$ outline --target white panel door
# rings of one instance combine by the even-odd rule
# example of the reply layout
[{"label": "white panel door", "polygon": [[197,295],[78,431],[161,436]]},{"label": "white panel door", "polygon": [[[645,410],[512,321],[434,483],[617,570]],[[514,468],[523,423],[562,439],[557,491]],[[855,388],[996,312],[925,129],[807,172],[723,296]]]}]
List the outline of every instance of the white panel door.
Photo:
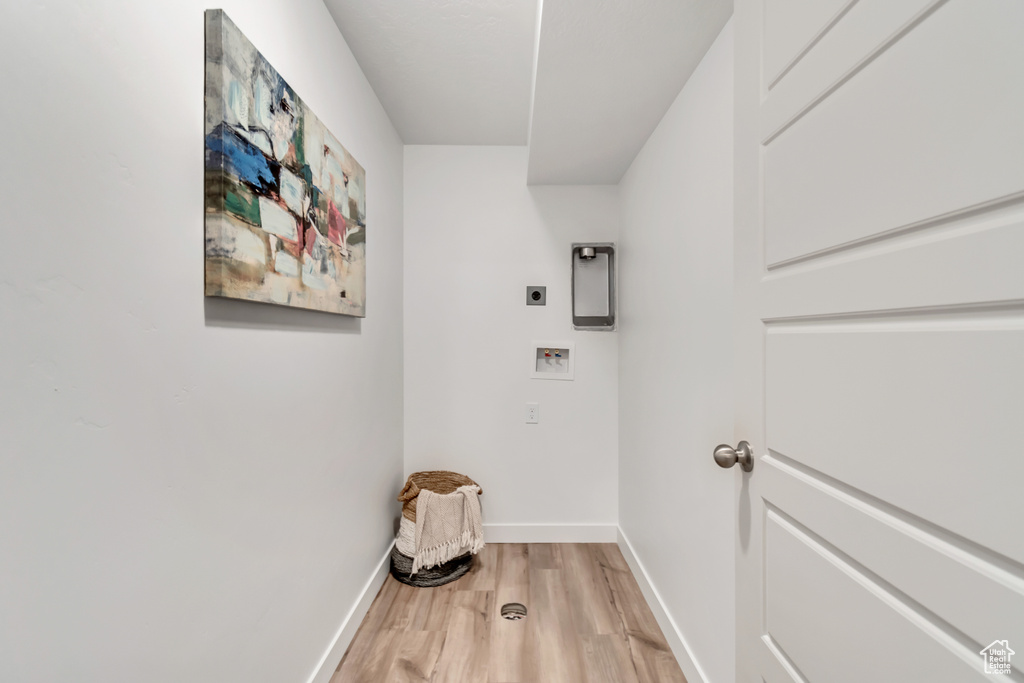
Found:
[{"label": "white panel door", "polygon": [[[736,152],[737,438],[752,442],[754,471],[723,474],[737,478],[738,680],[744,683],[830,683],[1024,681],[1024,0],[736,0]],[[1008,675],[987,674],[982,649],[995,641],[1008,641],[1012,669]]]}]

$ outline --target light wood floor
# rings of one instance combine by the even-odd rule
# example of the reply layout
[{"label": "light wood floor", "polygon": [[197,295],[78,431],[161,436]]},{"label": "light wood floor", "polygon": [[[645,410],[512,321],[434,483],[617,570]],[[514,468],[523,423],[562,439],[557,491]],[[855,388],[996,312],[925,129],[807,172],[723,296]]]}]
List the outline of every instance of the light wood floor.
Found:
[{"label": "light wood floor", "polygon": [[[330,683],[381,683],[421,681],[439,683],[685,683],[685,679],[616,544],[488,544],[477,557],[474,568],[460,580],[437,588],[412,588],[388,577]],[[499,616],[502,604],[519,601],[527,606],[528,615],[523,621],[509,621]]]}]

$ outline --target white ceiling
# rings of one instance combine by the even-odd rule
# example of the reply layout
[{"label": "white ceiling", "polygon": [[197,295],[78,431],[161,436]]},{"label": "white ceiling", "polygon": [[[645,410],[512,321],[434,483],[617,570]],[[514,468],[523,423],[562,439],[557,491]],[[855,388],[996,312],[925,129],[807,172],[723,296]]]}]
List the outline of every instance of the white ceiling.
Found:
[{"label": "white ceiling", "polygon": [[732,0],[544,0],[530,136],[528,184],[615,184],[620,180],[732,13]]},{"label": "white ceiling", "polygon": [[537,10],[536,0],[325,0],[325,3],[405,144],[526,145]]},{"label": "white ceiling", "polygon": [[732,0],[543,0],[538,37],[538,0],[324,0],[405,144],[529,145],[529,184],[580,184],[617,183],[732,13]]}]

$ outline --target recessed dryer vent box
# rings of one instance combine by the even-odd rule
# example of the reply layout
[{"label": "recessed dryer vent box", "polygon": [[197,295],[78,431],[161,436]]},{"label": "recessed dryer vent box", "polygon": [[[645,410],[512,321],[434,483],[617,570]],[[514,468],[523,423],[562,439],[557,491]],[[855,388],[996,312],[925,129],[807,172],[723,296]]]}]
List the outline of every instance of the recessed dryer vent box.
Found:
[{"label": "recessed dryer vent box", "polygon": [[536,341],[531,344],[530,355],[530,377],[534,379],[574,380],[575,350],[574,342],[542,342]]},{"label": "recessed dryer vent box", "polygon": [[614,331],[616,324],[615,243],[573,243],[572,248],[572,327],[576,330]]}]

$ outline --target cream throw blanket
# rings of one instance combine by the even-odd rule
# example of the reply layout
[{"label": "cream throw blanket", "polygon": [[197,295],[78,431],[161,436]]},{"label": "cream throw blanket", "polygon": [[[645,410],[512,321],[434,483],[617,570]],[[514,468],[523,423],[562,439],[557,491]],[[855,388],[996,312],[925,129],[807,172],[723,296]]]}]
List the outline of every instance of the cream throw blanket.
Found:
[{"label": "cream throw blanket", "polygon": [[415,554],[413,558],[412,575],[421,569],[427,569],[446,562],[468,552],[475,554],[484,547],[480,504],[478,498],[479,486],[460,486],[455,492],[442,495],[423,488],[419,493],[416,506]]}]

